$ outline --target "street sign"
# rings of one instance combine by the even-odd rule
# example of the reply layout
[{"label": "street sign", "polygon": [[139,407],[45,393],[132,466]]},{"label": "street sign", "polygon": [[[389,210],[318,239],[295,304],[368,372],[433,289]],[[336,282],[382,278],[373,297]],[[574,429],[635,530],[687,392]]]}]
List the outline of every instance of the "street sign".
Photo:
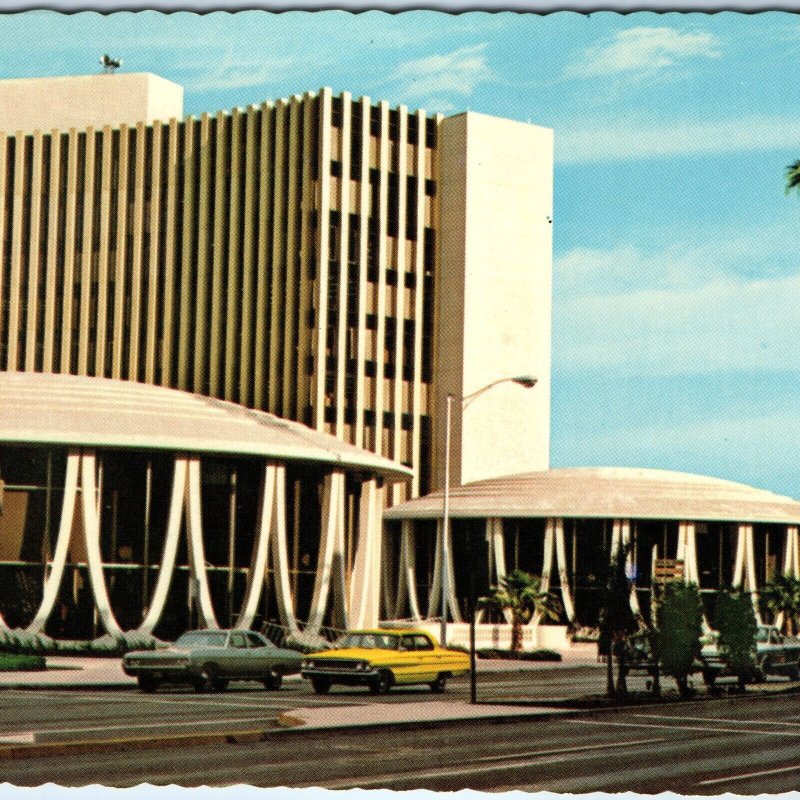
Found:
[{"label": "street sign", "polygon": [[655,559],[655,566],[653,578],[654,583],[663,584],[674,581],[679,581],[683,580],[684,570],[684,564],[683,560],[671,559]]}]

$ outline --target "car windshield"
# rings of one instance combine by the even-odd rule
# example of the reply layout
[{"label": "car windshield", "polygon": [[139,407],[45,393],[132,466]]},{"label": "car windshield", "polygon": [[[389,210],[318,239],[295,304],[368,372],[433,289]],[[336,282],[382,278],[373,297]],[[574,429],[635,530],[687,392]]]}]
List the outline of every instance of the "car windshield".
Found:
[{"label": "car windshield", "polygon": [[179,637],[175,644],[176,647],[187,648],[204,647],[208,646],[217,647],[222,647],[225,645],[227,634],[221,631],[196,631],[186,633]]},{"label": "car windshield", "polygon": [[349,648],[398,650],[399,639],[400,637],[396,635],[371,632],[353,632],[346,635],[339,640],[336,645],[338,649]]}]

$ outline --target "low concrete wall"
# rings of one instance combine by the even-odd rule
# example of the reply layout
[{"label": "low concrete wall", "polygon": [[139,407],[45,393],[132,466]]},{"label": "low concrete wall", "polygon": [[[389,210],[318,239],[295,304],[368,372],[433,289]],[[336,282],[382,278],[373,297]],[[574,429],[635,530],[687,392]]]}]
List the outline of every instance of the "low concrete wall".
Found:
[{"label": "low concrete wall", "polygon": [[[566,626],[550,625],[539,625],[537,626],[524,626],[523,631],[523,650],[534,650],[544,648],[558,650],[567,650],[571,647]],[[476,648],[510,649],[511,641],[511,624],[476,624]],[[470,643],[469,623],[450,623],[447,628],[449,645],[455,645],[468,648]],[[433,622],[421,622],[415,626],[427,631],[439,640],[441,624]]]}]

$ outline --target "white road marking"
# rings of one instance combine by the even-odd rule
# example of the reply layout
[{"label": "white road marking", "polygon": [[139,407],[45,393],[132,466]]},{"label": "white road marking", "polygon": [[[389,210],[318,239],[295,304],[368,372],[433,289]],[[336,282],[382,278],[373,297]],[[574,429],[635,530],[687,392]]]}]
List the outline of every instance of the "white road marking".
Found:
[{"label": "white road marking", "polygon": [[[235,718],[216,720],[194,720],[170,722],[153,722],[138,724],[87,726],[76,728],[67,728],[57,729],[43,728],[33,732],[35,738],[45,734],[49,735],[56,734],[80,734],[90,732],[144,729],[152,732],[154,725],[165,728],[204,725],[212,725],[254,722],[269,722],[269,719],[260,716],[249,718]],[[10,733],[4,735],[4,738],[27,734]]]},{"label": "white road marking", "polygon": [[694,721],[720,723],[732,723],[756,725],[776,725],[800,727],[800,722],[772,721],[749,720],[745,719],[725,718],[690,717],[682,716],[678,717],[669,715],[643,714],[632,714],[632,716],[639,718],[666,719],[671,719],[683,721]]},{"label": "white road marking", "polygon": [[660,729],[676,731],[688,731],[722,733],[749,734],[756,734],[760,736],[800,737],[800,732],[786,731],[765,731],[757,729],[729,728],[697,726],[664,725],[658,724],[617,722],[593,720],[579,720],[564,718],[564,723],[606,726],[647,728],[652,729]]},{"label": "white road marking", "polygon": [[[449,766],[432,769],[401,773],[395,772],[389,774],[367,778],[361,777],[352,777],[307,785],[332,789],[356,786],[361,789],[373,786],[383,787],[396,781],[433,779],[505,771],[531,765],[531,756],[535,757],[537,766],[565,762],[569,755],[580,754],[590,751],[631,747],[637,745],[662,742],[664,738],[656,738],[567,748],[529,753],[508,754],[477,759],[472,759],[471,764],[463,767]],[[502,759],[504,763],[475,766],[478,761],[497,761]]]},{"label": "white road marking", "polygon": [[32,732],[26,732],[22,733],[10,734],[0,736],[0,744],[31,744],[35,742],[35,734]]},{"label": "white road marking", "polygon": [[698,785],[714,785],[733,781],[765,776],[800,770],[800,765],[785,767],[740,774],[727,776],[721,778],[709,779],[699,782]]},{"label": "white road marking", "polygon": [[657,738],[623,741],[593,745],[588,745],[578,746],[548,750],[541,750],[516,753],[509,753],[493,756],[486,756],[472,759],[473,762],[484,762],[501,760],[506,759],[514,759],[547,756],[557,754],[564,754],[630,746],[654,743],[658,743],[667,741],[664,737]]}]

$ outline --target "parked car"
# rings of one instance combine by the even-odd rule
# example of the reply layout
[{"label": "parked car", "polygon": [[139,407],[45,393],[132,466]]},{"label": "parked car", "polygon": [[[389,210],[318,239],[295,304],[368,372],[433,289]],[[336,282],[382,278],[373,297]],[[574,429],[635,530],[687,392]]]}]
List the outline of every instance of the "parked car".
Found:
[{"label": "parked car", "polygon": [[350,686],[367,686],[372,693],[386,693],[393,685],[429,685],[433,692],[444,692],[448,678],[470,672],[469,655],[463,652],[440,647],[435,639],[424,630],[393,629],[353,630],[341,638],[332,650],[310,654],[302,661],[301,676],[311,680],[314,691],[319,694],[326,694],[334,684]]},{"label": "parked car", "polygon": [[[757,629],[755,640],[756,647],[755,662],[756,669],[754,678],[758,682],[765,680],[767,675],[783,675],[794,681],[800,680],[800,640],[783,636],[775,626],[760,625]],[[718,677],[728,676],[732,674],[723,654],[719,651],[716,632],[712,632],[708,637],[702,649],[701,656],[704,680],[707,685],[712,686]]]},{"label": "parked car", "polygon": [[215,629],[186,632],[169,648],[150,651],[131,651],[123,657],[122,664],[125,673],[137,678],[140,689],[145,692],[154,692],[161,683],[190,683],[198,692],[225,691],[231,679],[260,681],[267,689],[278,690],[284,675],[299,673],[302,658],[299,653],[278,647],[260,634],[252,631]]}]

